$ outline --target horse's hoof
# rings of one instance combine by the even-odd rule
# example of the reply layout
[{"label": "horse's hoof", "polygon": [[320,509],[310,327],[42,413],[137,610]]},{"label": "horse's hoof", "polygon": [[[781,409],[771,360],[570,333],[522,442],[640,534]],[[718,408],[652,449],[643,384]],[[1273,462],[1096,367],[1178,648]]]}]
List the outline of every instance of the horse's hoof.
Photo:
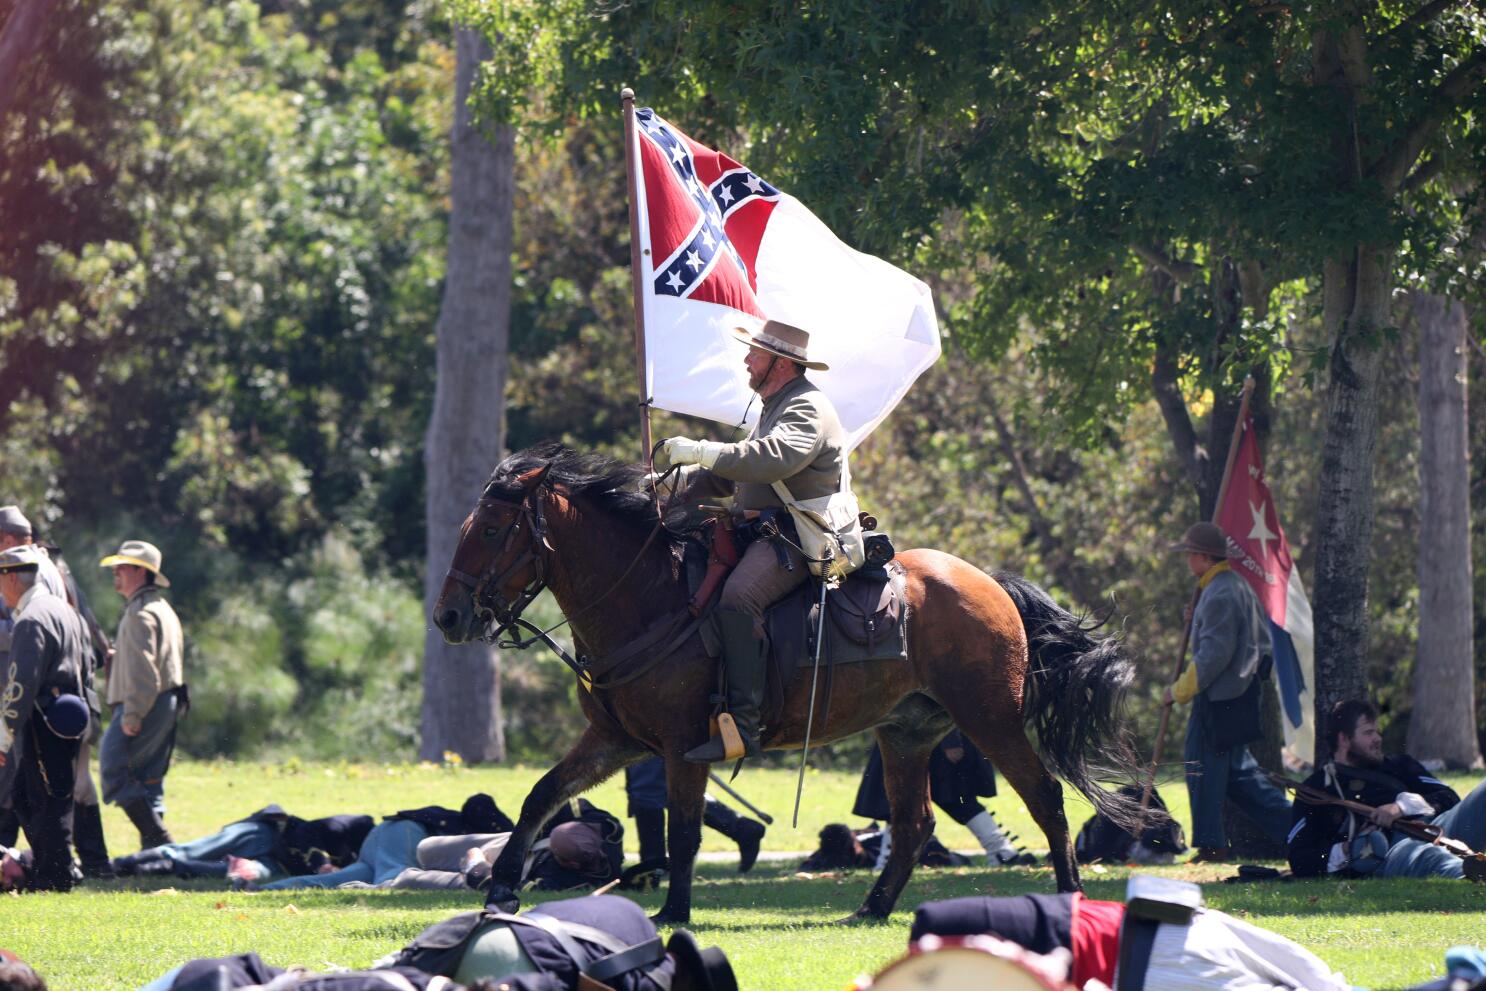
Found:
[{"label": "horse's hoof", "polygon": [[684,926],[690,923],[690,911],[682,912],[663,908],[649,918],[657,927],[664,926]]},{"label": "horse's hoof", "polygon": [[493,883],[487,892],[486,909],[512,914],[518,910],[520,906],[519,898],[514,890],[508,885],[501,883]]},{"label": "horse's hoof", "polygon": [[887,917],[873,912],[864,907],[843,918],[837,920],[832,924],[842,926],[869,925],[881,925],[888,921]]}]

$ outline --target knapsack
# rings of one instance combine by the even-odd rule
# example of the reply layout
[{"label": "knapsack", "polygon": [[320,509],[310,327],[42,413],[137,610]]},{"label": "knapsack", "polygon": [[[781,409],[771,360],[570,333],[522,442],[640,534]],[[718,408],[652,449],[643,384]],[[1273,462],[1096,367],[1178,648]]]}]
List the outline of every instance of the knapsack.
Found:
[{"label": "knapsack", "polygon": [[[1076,860],[1082,864],[1099,862],[1156,864],[1172,862],[1177,855],[1186,851],[1185,835],[1181,825],[1167,814],[1143,830],[1139,839],[1101,813],[1090,818],[1080,830],[1075,841]],[[1129,785],[1121,789],[1119,793],[1138,803],[1143,795],[1140,786]],[[1166,814],[1167,809],[1158,792],[1152,790],[1150,807]]]}]

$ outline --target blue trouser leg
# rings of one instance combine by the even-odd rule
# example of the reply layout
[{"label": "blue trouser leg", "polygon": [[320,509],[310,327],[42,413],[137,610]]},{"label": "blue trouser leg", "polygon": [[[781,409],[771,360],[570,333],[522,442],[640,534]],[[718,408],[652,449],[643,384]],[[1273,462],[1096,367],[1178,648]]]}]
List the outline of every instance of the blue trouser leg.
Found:
[{"label": "blue trouser leg", "polygon": [[140,733],[132,738],[123,734],[122,704],[116,704],[100,748],[100,777],[102,781],[104,801],[122,806],[142,799],[148,801],[163,814],[163,780],[169,766],[174,738],[177,699],[173,691],[160,694],[142,721]]},{"label": "blue trouser leg", "polygon": [[1439,876],[1459,879],[1464,876],[1462,861],[1439,846],[1412,839],[1402,839],[1392,845],[1382,866],[1377,873],[1384,877],[1413,877],[1417,878]]},{"label": "blue trouser leg", "polygon": [[1292,807],[1284,792],[1264,776],[1246,745],[1229,752],[1229,777],[1227,797],[1257,825],[1272,840],[1283,845],[1286,841],[1292,817]]},{"label": "blue trouser leg", "polygon": [[374,827],[363,842],[356,862],[333,873],[287,878],[264,886],[264,891],[306,887],[333,888],[352,881],[378,884],[396,877],[404,869],[417,866],[417,845],[429,834],[424,827],[408,820],[385,821]]},{"label": "blue trouser leg", "polygon": [[638,810],[665,810],[667,806],[667,795],[664,760],[656,756],[629,766],[625,770],[625,783],[628,801],[628,814],[633,817]]},{"label": "blue trouser leg", "polygon": [[1227,844],[1223,821],[1223,804],[1228,787],[1230,763],[1226,755],[1219,755],[1207,746],[1201,715],[1195,711],[1189,721],[1184,748],[1184,759],[1186,763],[1186,778],[1192,818],[1192,846],[1216,849],[1226,848]]},{"label": "blue trouser leg", "polygon": [[1475,851],[1486,849],[1486,781],[1475,787],[1460,803],[1433,819],[1433,823],[1441,827],[1446,836],[1459,840]]},{"label": "blue trouser leg", "polygon": [[176,873],[185,876],[224,876],[226,871],[226,857],[235,856],[266,862],[271,869],[277,866],[269,857],[274,849],[277,831],[274,825],[264,822],[241,821],[229,824],[216,833],[184,843],[169,844],[135,855],[140,859],[161,856],[170,859],[176,867]]},{"label": "blue trouser leg", "polygon": [[216,833],[184,843],[170,844],[157,848],[162,853],[174,860],[224,860],[228,855],[260,860],[273,850],[277,830],[273,824],[265,822],[242,821],[229,824]]}]

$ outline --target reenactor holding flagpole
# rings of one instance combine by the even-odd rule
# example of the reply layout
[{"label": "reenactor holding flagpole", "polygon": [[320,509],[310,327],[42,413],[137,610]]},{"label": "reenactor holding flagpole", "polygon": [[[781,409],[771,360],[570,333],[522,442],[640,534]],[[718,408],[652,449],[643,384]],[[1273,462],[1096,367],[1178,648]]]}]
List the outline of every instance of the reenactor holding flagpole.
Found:
[{"label": "reenactor holding flagpole", "polygon": [[[778,524],[794,536],[790,517],[783,512],[791,503],[834,496],[849,489],[847,438],[831,401],[803,374],[806,369],[825,370],[826,364],[809,358],[809,333],[772,319],[754,332],[737,327],[733,335],[750,346],[744,360],[751,388],[763,401],[760,419],[747,439],[733,444],[676,437],[665,440],[660,459],[672,465],[700,465],[700,478],[687,477],[687,499],[708,492],[733,496],[736,511],[779,509]],[[716,617],[722,639],[728,707],[744,745],[744,757],[760,754],[759,720],[765,685],[764,610],[807,579],[807,563],[795,539],[787,541],[756,541],[748,546],[722,589]],[[724,739],[716,735],[684,756],[691,761],[707,763],[725,759]]]}]

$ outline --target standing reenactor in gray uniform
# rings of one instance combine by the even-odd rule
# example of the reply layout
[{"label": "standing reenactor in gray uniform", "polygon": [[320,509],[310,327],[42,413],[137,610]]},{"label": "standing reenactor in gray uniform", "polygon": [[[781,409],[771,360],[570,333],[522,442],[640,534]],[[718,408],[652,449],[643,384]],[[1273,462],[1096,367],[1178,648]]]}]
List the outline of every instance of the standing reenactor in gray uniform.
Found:
[{"label": "standing reenactor in gray uniform", "polygon": [[161,571],[161,554],[157,547],[144,541],[128,540],[99,564],[112,569],[115,590],[127,601],[116,635],[115,652],[109,666],[106,701],[112,708],[112,718],[103,739],[100,759],[104,800],[121,806],[140,833],[140,849],[148,849],[174,842],[161,820],[164,778],[168,770],[174,745],[177,716],[185,701],[184,640],[179,618],[159,590],[170,585]]},{"label": "standing reenactor in gray uniform", "polygon": [[[95,688],[95,672],[108,661],[111,645],[56,546],[38,542],[33,526],[17,506],[0,507],[0,551],[18,546],[32,546],[43,552],[37,579],[55,595],[63,597],[82,619],[91,649],[85,652],[86,665],[83,675],[84,696],[91,716],[89,730],[80,742],[74,776],[75,781],[72,837],[85,877],[110,878],[113,874],[104,836],[98,794],[90,770],[91,754],[101,735],[101,710]],[[14,843],[18,823],[12,813],[0,814],[0,846]],[[7,627],[8,621],[0,619],[0,631]],[[6,648],[0,643],[0,656]]]},{"label": "standing reenactor in gray uniform", "polygon": [[1259,693],[1273,654],[1268,621],[1249,583],[1229,566],[1226,534],[1216,524],[1205,522],[1192,525],[1172,550],[1186,554],[1186,565],[1201,591],[1191,623],[1192,661],[1180,677],[1164,693],[1163,704],[1193,703],[1184,753],[1192,819],[1192,844],[1199,848],[1193,862],[1224,862],[1229,854],[1223,819],[1224,800],[1234,802],[1269,838],[1283,844],[1290,826],[1291,804],[1282,791],[1264,776],[1247,745],[1259,736]]},{"label": "standing reenactor in gray uniform", "polygon": [[32,545],[23,545],[0,551],[0,592],[14,620],[8,661],[0,672],[0,793],[8,794],[33,850],[34,862],[27,883],[35,889],[67,891],[72,885],[70,841],[75,765],[80,738],[86,733],[89,720],[81,686],[88,640],[78,613],[41,583],[39,574],[44,553]]},{"label": "standing reenactor in gray uniform", "polygon": [[[733,334],[750,346],[744,360],[750,387],[764,401],[758,422],[747,439],[732,444],[676,437],[666,440],[661,457],[671,464],[699,465],[703,470],[686,479],[689,497],[706,492],[733,496],[734,511],[778,510],[778,523],[788,531],[791,523],[774,485],[783,482],[794,502],[825,497],[841,491],[848,453],[847,436],[830,401],[802,372],[827,369],[823,362],[808,360],[808,332],[771,319],[754,333],[737,327]],[[749,545],[723,587],[716,611],[728,688],[728,706],[749,757],[759,754],[759,711],[765,687],[764,610],[807,579],[806,561],[796,547],[757,540]],[[686,754],[695,763],[724,760],[724,742],[717,736]],[[789,563],[782,565],[777,547],[785,546]]]}]

